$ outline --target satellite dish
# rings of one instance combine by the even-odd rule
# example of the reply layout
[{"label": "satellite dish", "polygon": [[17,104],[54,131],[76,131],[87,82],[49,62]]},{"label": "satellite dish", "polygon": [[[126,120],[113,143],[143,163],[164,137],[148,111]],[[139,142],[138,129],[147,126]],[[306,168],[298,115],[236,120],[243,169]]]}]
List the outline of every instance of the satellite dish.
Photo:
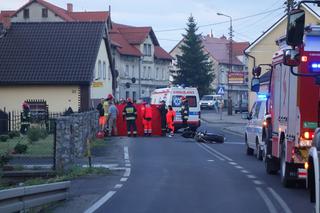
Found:
[{"label": "satellite dish", "polygon": [[130,83],[128,82],[125,84],[126,88],[130,88]]},{"label": "satellite dish", "polygon": [[132,83],[135,83],[136,82],[136,78],[134,77],[131,79]]}]

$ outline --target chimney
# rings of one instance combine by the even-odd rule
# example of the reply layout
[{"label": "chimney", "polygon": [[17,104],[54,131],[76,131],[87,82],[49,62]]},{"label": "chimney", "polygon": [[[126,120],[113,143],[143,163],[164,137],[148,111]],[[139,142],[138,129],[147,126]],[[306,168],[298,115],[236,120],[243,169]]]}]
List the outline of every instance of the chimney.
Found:
[{"label": "chimney", "polygon": [[5,29],[9,29],[11,26],[11,17],[7,14],[3,14],[2,17],[3,19],[2,20],[3,28]]},{"label": "chimney", "polygon": [[73,4],[72,3],[68,3],[67,6],[67,10],[69,13],[73,12]]}]

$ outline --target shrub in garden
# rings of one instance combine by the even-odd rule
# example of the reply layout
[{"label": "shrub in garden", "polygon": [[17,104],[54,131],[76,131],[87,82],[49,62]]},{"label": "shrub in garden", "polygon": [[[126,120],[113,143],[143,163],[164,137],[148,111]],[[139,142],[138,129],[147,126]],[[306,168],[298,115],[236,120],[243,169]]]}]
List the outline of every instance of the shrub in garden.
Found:
[{"label": "shrub in garden", "polygon": [[0,141],[5,142],[9,139],[9,136],[7,135],[0,135]]},{"label": "shrub in garden", "polygon": [[40,129],[40,137],[41,139],[45,139],[48,135],[48,133],[46,129]]},{"label": "shrub in garden", "polygon": [[18,154],[22,154],[26,153],[28,146],[27,145],[18,143],[14,148],[15,153]]},{"label": "shrub in garden", "polygon": [[27,135],[27,136],[30,142],[34,142],[39,140],[41,133],[41,129],[37,127],[32,127],[28,130]]},{"label": "shrub in garden", "polygon": [[19,137],[20,135],[21,134],[17,131],[12,131],[8,133],[8,135],[11,139],[15,137]]},{"label": "shrub in garden", "polygon": [[2,167],[9,162],[10,158],[9,153],[3,153],[1,154],[0,155],[0,167]]}]

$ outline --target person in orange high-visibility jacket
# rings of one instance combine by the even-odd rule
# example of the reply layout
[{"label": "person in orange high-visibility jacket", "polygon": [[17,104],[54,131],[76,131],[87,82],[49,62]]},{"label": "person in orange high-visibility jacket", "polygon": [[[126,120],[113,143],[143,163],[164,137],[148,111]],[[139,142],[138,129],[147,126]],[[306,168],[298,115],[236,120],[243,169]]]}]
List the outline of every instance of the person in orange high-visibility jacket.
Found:
[{"label": "person in orange high-visibility jacket", "polygon": [[170,131],[169,137],[173,137],[174,133],[174,121],[176,114],[177,113],[173,110],[172,106],[169,105],[168,107],[168,111],[166,115],[167,126]]},{"label": "person in orange high-visibility jacket", "polygon": [[151,136],[152,132],[152,109],[150,104],[146,103],[142,108],[143,123],[144,129],[144,135],[147,136]]}]

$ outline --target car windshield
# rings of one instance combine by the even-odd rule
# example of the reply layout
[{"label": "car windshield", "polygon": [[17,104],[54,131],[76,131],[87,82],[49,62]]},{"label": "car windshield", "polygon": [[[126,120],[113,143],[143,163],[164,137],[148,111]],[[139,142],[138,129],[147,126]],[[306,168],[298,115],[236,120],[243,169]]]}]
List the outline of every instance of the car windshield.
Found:
[{"label": "car windshield", "polygon": [[213,96],[203,96],[201,100],[205,100],[205,101],[209,100],[213,100]]}]

